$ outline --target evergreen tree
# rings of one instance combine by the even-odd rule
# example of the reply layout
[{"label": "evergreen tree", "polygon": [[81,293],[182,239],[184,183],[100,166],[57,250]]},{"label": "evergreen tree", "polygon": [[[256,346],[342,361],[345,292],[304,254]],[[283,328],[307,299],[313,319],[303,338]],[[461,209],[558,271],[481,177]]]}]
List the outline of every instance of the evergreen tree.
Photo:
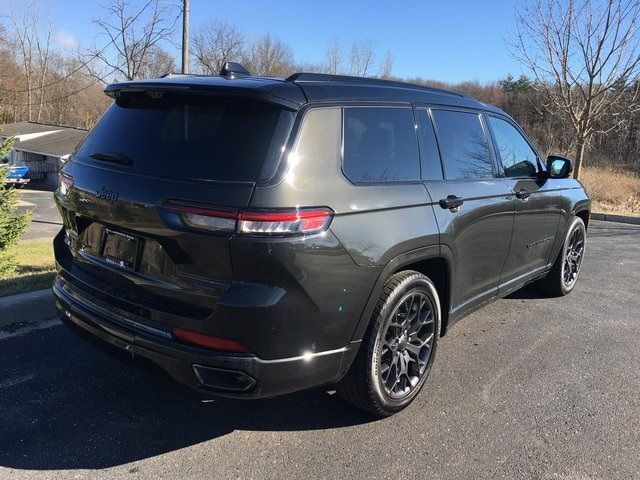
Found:
[{"label": "evergreen tree", "polygon": [[[9,169],[8,165],[2,164],[0,167],[0,277],[5,276],[11,273],[15,270],[15,260],[13,256],[9,251],[10,247],[16,244],[28,226],[31,212],[18,213],[18,196],[16,190],[11,186],[6,183]],[[11,150],[13,143],[13,137],[0,144],[0,159],[5,157]]]}]

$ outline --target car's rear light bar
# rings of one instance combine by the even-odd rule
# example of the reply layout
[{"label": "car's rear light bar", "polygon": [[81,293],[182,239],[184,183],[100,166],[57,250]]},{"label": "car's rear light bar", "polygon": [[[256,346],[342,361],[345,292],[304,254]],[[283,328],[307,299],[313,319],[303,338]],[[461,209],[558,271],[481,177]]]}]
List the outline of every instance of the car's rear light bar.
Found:
[{"label": "car's rear light bar", "polygon": [[271,236],[308,235],[323,232],[328,228],[334,213],[331,209],[325,207],[319,208],[304,208],[270,211],[239,211],[170,201],[164,204],[165,209],[171,212],[179,214],[183,222],[188,226],[197,229],[252,235]]},{"label": "car's rear light bar", "polygon": [[247,353],[248,351],[246,347],[239,342],[232,340],[183,329],[177,327],[173,327],[172,330],[174,336],[182,341],[204,347],[219,351],[234,353]]}]

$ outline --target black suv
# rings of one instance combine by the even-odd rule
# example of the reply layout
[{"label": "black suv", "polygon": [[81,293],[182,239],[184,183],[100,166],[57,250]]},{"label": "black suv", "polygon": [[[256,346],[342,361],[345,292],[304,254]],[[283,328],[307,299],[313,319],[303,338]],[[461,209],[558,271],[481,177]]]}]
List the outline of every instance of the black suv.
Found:
[{"label": "black suv", "polygon": [[574,288],[583,256],[591,202],[580,183],[570,178],[571,162],[558,156],[544,161],[516,123],[502,110],[457,93],[392,81],[302,73],[284,79],[251,77],[239,65],[227,64],[219,77],[178,75],[152,80],[115,83],[104,89],[114,102],[63,168],[55,196],[65,224],[54,242],[58,274],[53,287],[60,316],[75,330],[95,342],[157,364],[178,381],[202,391],[240,398],[271,396],[331,384],[343,398],[377,415],[389,415],[407,406],[422,388],[433,363],[438,340],[452,323],[477,308],[539,279],[552,295],[565,295]]}]

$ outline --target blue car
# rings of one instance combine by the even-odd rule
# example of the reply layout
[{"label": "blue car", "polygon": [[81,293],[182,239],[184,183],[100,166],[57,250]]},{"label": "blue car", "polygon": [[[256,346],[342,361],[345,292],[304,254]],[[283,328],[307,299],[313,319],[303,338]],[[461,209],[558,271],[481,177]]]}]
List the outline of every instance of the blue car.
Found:
[{"label": "blue car", "polygon": [[[5,182],[9,184],[13,184],[18,187],[22,187],[30,181],[28,177],[29,169],[27,166],[10,166],[7,178]],[[5,158],[0,161],[0,163],[4,164],[8,163],[8,159]]]}]

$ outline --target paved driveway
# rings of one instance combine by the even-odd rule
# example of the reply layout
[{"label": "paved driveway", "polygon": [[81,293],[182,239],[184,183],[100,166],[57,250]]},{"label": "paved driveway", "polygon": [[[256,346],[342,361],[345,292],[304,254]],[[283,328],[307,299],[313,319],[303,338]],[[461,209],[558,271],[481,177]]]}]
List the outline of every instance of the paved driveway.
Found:
[{"label": "paved driveway", "polygon": [[20,200],[19,206],[21,210],[32,210],[32,220],[25,234],[22,238],[26,240],[45,238],[53,238],[58,232],[62,226],[62,220],[53,198],[53,192],[42,190],[32,190],[25,188],[19,190]]},{"label": "paved driveway", "polygon": [[424,391],[408,410],[386,420],[373,420],[321,390],[254,402],[219,400],[207,401],[161,377],[153,377],[117,362],[78,341],[62,325],[0,340],[0,478],[200,478],[205,479],[248,478],[562,478],[640,478],[640,226],[593,222],[587,246],[587,256],[577,289],[567,298],[545,299],[532,287],[495,303],[457,323],[442,340],[437,360]]}]

